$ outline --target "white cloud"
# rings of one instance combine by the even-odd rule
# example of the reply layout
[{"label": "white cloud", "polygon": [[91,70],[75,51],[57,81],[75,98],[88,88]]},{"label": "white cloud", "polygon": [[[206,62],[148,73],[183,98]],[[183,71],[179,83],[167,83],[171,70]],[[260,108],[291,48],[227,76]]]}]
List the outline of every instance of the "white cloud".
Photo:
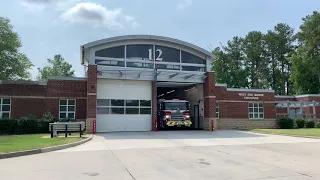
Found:
[{"label": "white cloud", "polygon": [[137,26],[138,24],[133,16],[127,15],[123,13],[121,9],[108,9],[105,7],[99,4],[87,2],[83,2],[77,4],[73,7],[69,9],[64,13],[61,15],[61,19],[65,21],[66,22],[77,23],[90,24],[94,26],[95,27],[118,28],[123,28],[129,26],[133,27],[133,28]]},{"label": "white cloud", "polygon": [[179,10],[183,10],[191,6],[192,6],[192,0],[181,0],[181,2],[177,5],[177,9]]},{"label": "white cloud", "polygon": [[21,0],[21,5],[22,5],[28,8],[28,10],[35,11],[43,10],[47,8],[53,8],[56,10],[63,10],[67,8],[71,5],[81,0]]}]

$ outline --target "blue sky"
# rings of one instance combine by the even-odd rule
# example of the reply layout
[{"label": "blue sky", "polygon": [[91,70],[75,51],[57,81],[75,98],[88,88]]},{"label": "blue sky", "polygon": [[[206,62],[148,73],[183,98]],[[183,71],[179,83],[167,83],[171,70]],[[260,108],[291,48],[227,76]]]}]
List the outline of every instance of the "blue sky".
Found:
[{"label": "blue sky", "polygon": [[225,43],[234,36],[243,36],[250,31],[257,30],[264,32],[272,28],[278,23],[284,22],[297,30],[302,22],[302,17],[320,10],[320,0],[314,0],[303,1],[293,0],[180,0],[14,0],[6,1],[2,0],[0,4],[0,16],[8,17],[21,38],[23,46],[20,50],[26,54],[35,66],[32,73],[35,78],[37,71],[37,67],[45,66],[47,58],[51,58],[56,54],[62,54],[65,59],[72,64],[77,76],[84,76],[83,68],[80,64],[80,46],[89,42],[113,36],[131,34],[151,34],[172,37],[192,43],[208,50]]}]

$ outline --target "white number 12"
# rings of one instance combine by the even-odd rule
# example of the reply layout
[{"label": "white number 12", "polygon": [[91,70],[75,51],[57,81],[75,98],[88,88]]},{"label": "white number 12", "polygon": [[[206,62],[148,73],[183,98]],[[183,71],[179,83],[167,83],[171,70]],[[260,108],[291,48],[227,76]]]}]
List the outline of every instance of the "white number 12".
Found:
[{"label": "white number 12", "polygon": [[[158,61],[162,61],[164,59],[160,56],[162,56],[162,50],[161,49],[157,49],[156,52],[157,53],[159,53],[156,59],[154,60]],[[152,53],[153,55],[152,50],[154,49],[150,49],[148,50],[149,52],[149,59],[152,59]]]}]

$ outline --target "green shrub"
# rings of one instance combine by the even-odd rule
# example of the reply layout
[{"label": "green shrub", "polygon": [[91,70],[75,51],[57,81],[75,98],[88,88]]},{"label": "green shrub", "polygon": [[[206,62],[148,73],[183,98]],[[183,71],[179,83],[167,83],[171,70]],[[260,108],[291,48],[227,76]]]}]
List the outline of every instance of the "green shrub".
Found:
[{"label": "green shrub", "polygon": [[18,120],[18,134],[30,134],[39,133],[37,132],[38,128],[38,122],[36,118],[37,117],[35,117],[31,115],[27,115],[29,116],[22,117],[22,118]]},{"label": "green shrub", "polygon": [[41,120],[38,121],[38,127],[37,129],[38,133],[49,133],[49,124],[55,122],[59,120],[49,112],[48,112],[46,113],[45,113],[41,119]]},{"label": "green shrub", "polygon": [[17,128],[17,120],[13,119],[9,119],[5,118],[4,119],[0,119],[0,133],[1,135],[16,134]]},{"label": "green shrub", "polygon": [[59,122],[76,122],[76,120],[74,119],[67,118],[63,119],[59,119]]},{"label": "green shrub", "polygon": [[49,113],[45,113],[41,119],[37,119],[35,116],[31,115],[26,116],[19,119],[0,119],[0,134],[7,134],[5,135],[14,134],[28,134],[45,133],[49,133],[49,123],[52,123],[58,121],[56,120],[59,120]]},{"label": "green shrub", "polygon": [[316,127],[319,128],[320,128],[320,121],[319,121],[316,123]]},{"label": "green shrub", "polygon": [[305,126],[305,120],[303,119],[297,119],[295,120],[297,128],[304,128]]},{"label": "green shrub", "polygon": [[286,117],[282,117],[284,118],[280,118],[278,121],[278,125],[280,129],[294,129],[295,125],[294,127],[294,120],[290,118]]},{"label": "green shrub", "polygon": [[307,120],[309,121],[306,121],[306,128],[314,128],[315,126],[315,121],[311,120]]}]

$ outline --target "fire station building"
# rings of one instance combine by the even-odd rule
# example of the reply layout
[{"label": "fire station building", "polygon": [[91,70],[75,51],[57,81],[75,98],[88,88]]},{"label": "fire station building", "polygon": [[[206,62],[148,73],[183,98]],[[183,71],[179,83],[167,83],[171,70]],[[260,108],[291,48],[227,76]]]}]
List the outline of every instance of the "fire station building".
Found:
[{"label": "fire station building", "polygon": [[19,118],[30,114],[41,118],[44,113],[49,112],[60,118],[68,118],[86,122],[86,130],[92,133],[93,121],[96,120],[96,132],[133,131],[151,131],[155,129],[157,114],[157,103],[159,99],[180,99],[189,101],[190,107],[190,115],[193,123],[191,128],[198,129],[211,130],[211,125],[213,120],[216,129],[241,129],[264,128],[277,128],[276,118],[280,116],[301,117],[316,119],[320,119],[320,95],[282,96],[276,96],[274,90],[254,89],[242,89],[228,88],[226,84],[215,84],[215,73],[211,71],[211,65],[215,58],[213,54],[195,45],[179,40],[166,37],[147,35],[128,35],[109,38],[89,43],[80,47],[81,59],[81,64],[86,67],[86,74],[84,78],[74,77],[51,77],[45,82],[27,81],[0,81],[0,118]]}]

